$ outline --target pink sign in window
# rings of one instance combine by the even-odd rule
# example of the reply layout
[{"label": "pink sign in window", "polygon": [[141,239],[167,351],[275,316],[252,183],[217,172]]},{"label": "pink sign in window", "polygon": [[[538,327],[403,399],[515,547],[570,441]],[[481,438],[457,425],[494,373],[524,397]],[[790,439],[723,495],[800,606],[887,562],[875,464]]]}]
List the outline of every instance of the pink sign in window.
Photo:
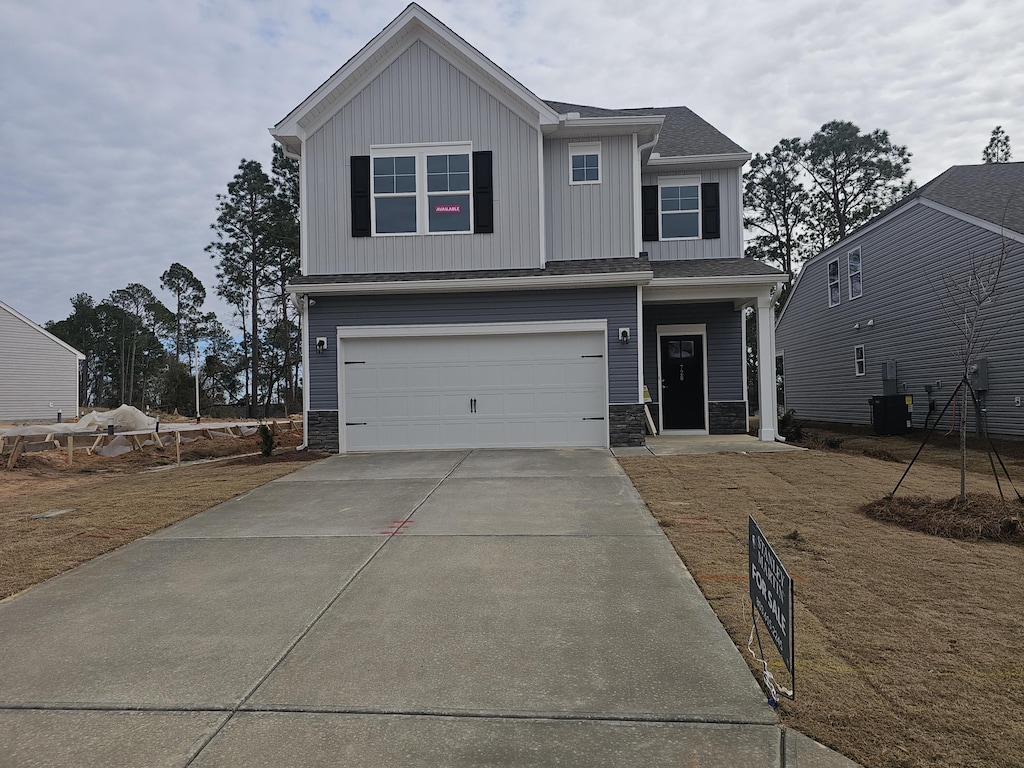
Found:
[{"label": "pink sign in window", "polygon": [[438,214],[455,213],[461,213],[461,205],[446,204],[442,205],[434,205],[434,212]]}]

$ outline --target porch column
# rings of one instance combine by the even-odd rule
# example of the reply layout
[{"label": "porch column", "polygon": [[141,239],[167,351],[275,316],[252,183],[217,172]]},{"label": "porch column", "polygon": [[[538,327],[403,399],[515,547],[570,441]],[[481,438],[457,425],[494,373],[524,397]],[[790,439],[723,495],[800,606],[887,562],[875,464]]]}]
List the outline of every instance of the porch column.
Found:
[{"label": "porch column", "polygon": [[771,296],[759,296],[757,300],[758,360],[758,386],[760,410],[760,420],[759,439],[765,442],[773,442],[777,435],[777,393],[776,389],[774,315]]}]

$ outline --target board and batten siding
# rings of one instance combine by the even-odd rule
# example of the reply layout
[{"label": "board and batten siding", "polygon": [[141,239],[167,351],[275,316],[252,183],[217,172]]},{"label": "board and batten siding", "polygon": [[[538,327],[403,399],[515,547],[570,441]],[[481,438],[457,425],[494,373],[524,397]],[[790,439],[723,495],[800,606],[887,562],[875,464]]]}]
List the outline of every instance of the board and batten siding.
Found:
[{"label": "board and batten siding", "polygon": [[77,416],[79,389],[79,363],[76,355],[33,324],[29,324],[0,305],[0,421],[55,421],[58,409],[69,419]]},{"label": "board and batten siding", "polygon": [[745,400],[744,366],[742,334],[742,312],[735,309],[731,303],[715,303],[711,304],[644,305],[644,377],[653,401],[660,402],[660,390],[658,374],[658,353],[657,326],[706,324],[708,397],[710,402],[736,402]]},{"label": "board and batten siding", "polygon": [[[548,261],[623,257],[635,256],[634,227],[633,173],[635,140],[632,136],[546,140],[544,144],[546,243]],[[578,143],[600,143],[600,184],[570,184],[570,146]]]},{"label": "board and batten siding", "polygon": [[644,241],[643,246],[651,261],[664,260],[743,258],[742,205],[742,190],[741,169],[709,169],[657,174],[646,172],[641,175],[641,185],[657,185],[661,177],[699,177],[702,183],[719,183],[721,237],[713,239],[673,240],[669,241]]},{"label": "board and batten siding", "polygon": [[[958,334],[943,305],[949,304],[943,276],[966,279],[969,259],[988,260],[1002,246],[999,235],[927,206],[915,205],[879,227],[850,239],[841,249],[807,264],[776,330],[776,349],[784,355],[785,403],[802,420],[859,424],[871,424],[870,397],[883,394],[882,376],[886,360],[896,360],[900,391],[914,396],[914,427],[923,427],[929,405],[925,385],[943,384],[932,395],[940,412],[963,375],[957,352]],[[1014,405],[1014,397],[1024,397],[1024,350],[1019,343],[1024,334],[1024,245],[1009,241],[1011,246],[983,334],[990,342],[979,356],[988,358],[990,389],[986,398],[988,426],[991,433],[1024,435],[1024,408]],[[857,247],[861,249],[863,296],[850,300],[847,253]],[[828,307],[827,264],[839,257],[841,304]],[[855,376],[854,347],[864,345],[866,374]],[[947,413],[942,423],[948,428],[951,414]]]},{"label": "board and batten siding", "polygon": [[308,353],[309,366],[310,406],[312,410],[337,410],[337,327],[342,326],[525,322],[595,319],[606,319],[608,327],[608,348],[609,394],[611,404],[634,404],[638,402],[637,355],[635,343],[624,345],[618,341],[618,328],[627,326],[635,335],[637,326],[637,304],[635,287],[595,289],[523,291],[494,293],[426,294],[408,294],[400,296],[318,296],[309,313],[309,336],[311,348],[317,336],[329,338],[328,352],[318,355],[313,347]]},{"label": "board and batten siding", "polygon": [[[539,152],[538,130],[425,43],[417,40],[304,143],[304,166],[307,206],[306,274],[376,273],[507,268],[533,268],[541,266]],[[351,230],[350,157],[370,154],[373,145],[471,141],[473,151],[493,151],[495,234],[440,234],[353,238]]]}]

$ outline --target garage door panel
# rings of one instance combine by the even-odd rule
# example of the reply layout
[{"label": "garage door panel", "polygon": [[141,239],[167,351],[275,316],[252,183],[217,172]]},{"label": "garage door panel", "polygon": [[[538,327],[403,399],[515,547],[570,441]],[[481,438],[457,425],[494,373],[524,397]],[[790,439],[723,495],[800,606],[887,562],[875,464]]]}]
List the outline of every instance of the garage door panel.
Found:
[{"label": "garage door panel", "polygon": [[607,445],[607,421],[605,338],[602,332],[546,333],[466,336],[341,339],[344,357],[362,364],[343,366],[342,392],[346,423],[367,422],[345,428],[347,450],[465,447]]}]

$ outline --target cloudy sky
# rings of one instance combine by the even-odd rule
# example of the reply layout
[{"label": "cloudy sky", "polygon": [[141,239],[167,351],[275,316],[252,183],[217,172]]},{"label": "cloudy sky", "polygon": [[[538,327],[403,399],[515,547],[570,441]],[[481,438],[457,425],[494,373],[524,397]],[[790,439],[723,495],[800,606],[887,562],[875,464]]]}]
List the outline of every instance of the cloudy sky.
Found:
[{"label": "cloudy sky", "polygon": [[[223,191],[244,157],[269,163],[271,139],[267,131],[402,11],[404,0],[3,0],[0,43],[0,299],[40,323],[68,316],[70,296],[85,291],[98,300],[133,281],[159,292],[159,275],[175,260],[192,268],[214,295],[214,264],[203,249],[212,238],[217,193]],[[715,4],[686,0],[423,0],[423,6],[542,98],[610,107],[687,105],[751,152],[768,151],[781,137],[808,137],[828,119],[848,119],[866,131],[882,127],[913,152],[912,177],[921,184],[953,164],[977,163],[994,125],[1003,125],[1014,143],[1017,160],[1024,160],[1024,15],[1019,0],[721,0]],[[212,299],[208,305],[229,322],[226,307]]]}]

